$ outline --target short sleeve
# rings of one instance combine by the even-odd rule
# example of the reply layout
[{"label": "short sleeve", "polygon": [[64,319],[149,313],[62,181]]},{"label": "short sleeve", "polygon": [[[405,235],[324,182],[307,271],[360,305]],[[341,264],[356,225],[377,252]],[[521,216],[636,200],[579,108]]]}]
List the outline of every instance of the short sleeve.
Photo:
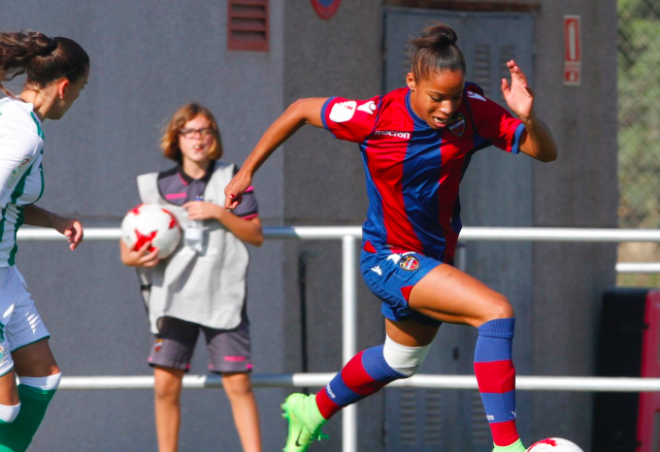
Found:
[{"label": "short sleeve", "polygon": [[380,96],[369,100],[350,100],[338,97],[332,97],[327,100],[323,106],[321,114],[324,127],[331,132],[337,139],[354,142],[361,143],[372,133],[375,128],[380,106]]},{"label": "short sleeve", "polygon": [[476,133],[492,143],[492,144],[501,149],[515,154],[519,152],[519,148],[521,137],[525,129],[523,124],[518,118],[514,118],[508,111],[498,104],[485,97],[482,93],[468,89],[467,94],[470,109],[475,122]]},{"label": "short sleeve", "polygon": [[43,140],[37,135],[18,127],[3,127],[0,123],[0,189],[2,192],[0,203],[3,207],[8,200],[6,195],[11,193],[18,182],[23,175],[34,162],[42,146]]}]

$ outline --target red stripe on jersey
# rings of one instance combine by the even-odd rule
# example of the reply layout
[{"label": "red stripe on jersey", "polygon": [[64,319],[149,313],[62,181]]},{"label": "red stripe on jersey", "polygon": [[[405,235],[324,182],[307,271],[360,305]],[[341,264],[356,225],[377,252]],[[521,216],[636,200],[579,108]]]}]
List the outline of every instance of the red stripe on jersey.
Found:
[{"label": "red stripe on jersey", "polygon": [[[471,147],[464,144],[465,139],[446,141],[441,144],[441,162],[439,186],[438,192],[439,210],[439,221],[443,229],[446,243],[444,257],[445,262],[449,261],[453,258],[458,238],[458,234],[452,229],[451,224],[453,209],[456,202],[466,153]],[[468,138],[472,141],[472,136]]]},{"label": "red stripe on jersey", "polygon": [[479,387],[479,391],[483,393],[496,393],[501,394],[515,390],[515,369],[512,360],[501,361],[474,363],[475,375],[477,379]]},{"label": "red stripe on jersey", "polygon": [[[409,251],[415,251],[423,253],[423,247],[407,215],[404,202],[403,187],[403,173],[404,167],[403,163],[408,150],[408,145],[407,141],[402,144],[393,143],[389,145],[381,141],[377,147],[371,147],[367,141],[365,151],[367,158],[367,166],[373,183],[381,198],[381,204],[383,215],[383,223],[386,233],[386,244]],[[406,120],[405,129],[412,131],[414,127],[412,120],[409,116]]]}]

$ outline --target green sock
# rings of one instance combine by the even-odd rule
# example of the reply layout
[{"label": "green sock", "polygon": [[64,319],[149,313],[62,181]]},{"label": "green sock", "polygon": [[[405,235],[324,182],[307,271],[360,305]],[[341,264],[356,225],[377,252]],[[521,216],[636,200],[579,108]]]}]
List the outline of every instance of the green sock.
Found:
[{"label": "green sock", "polygon": [[0,452],[22,452],[26,451],[44,416],[49,403],[57,390],[45,390],[21,384],[17,387],[21,404],[21,409],[16,419],[11,423],[4,423],[0,421]]},{"label": "green sock", "polygon": [[517,441],[512,444],[508,446],[500,446],[494,445],[494,447],[493,452],[526,452],[526,448],[523,445],[522,441],[519,438]]}]

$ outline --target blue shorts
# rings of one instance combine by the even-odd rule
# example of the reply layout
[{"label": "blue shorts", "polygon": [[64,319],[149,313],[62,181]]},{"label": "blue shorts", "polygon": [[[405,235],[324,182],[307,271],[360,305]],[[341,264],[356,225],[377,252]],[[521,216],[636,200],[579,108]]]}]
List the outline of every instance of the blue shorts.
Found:
[{"label": "blue shorts", "polygon": [[363,277],[370,290],[382,301],[381,312],[387,318],[393,321],[399,321],[409,319],[428,325],[440,325],[441,322],[420,313],[410,308],[408,304],[408,298],[411,290],[419,281],[442,262],[415,252],[410,252],[399,254],[392,253],[388,251],[374,253],[362,250],[360,265]]}]

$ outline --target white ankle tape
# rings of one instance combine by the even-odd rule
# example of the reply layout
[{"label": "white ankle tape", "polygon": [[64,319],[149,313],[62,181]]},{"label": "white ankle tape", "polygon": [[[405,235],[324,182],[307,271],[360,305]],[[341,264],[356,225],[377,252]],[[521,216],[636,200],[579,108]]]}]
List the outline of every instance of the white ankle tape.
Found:
[{"label": "white ankle tape", "polygon": [[432,344],[419,347],[411,347],[399,344],[395,342],[388,336],[386,336],[383,352],[385,360],[390,367],[400,373],[407,376],[412,376],[417,372],[424,360]]},{"label": "white ankle tape", "polygon": [[16,405],[4,405],[0,404],[0,421],[7,423],[11,423],[15,420],[18,415],[20,410],[21,405],[20,403]]},{"label": "white ankle tape", "polygon": [[58,388],[61,379],[62,373],[56,374],[44,377],[19,377],[20,384],[33,387],[38,388],[42,390],[54,390]]}]

